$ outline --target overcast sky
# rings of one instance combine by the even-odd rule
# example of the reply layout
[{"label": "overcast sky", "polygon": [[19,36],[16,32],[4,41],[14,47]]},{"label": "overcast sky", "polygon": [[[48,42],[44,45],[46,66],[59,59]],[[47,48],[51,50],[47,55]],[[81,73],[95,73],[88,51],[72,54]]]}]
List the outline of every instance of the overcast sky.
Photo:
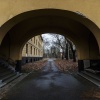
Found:
[{"label": "overcast sky", "polygon": [[[47,39],[45,40],[49,41],[49,45],[44,47],[46,48],[44,49],[50,49],[51,46],[53,46],[52,40],[53,42],[55,40],[56,42],[56,38],[51,35],[50,34],[50,33],[45,33],[46,34],[42,34],[43,40]],[[62,52],[62,49],[59,50]],[[52,34],[53,34],[55,33],[51,33]]]},{"label": "overcast sky", "polygon": [[42,34],[43,41],[44,40],[48,40],[49,41],[49,45],[44,48],[48,48],[48,49],[52,46],[52,42],[53,38],[50,34],[51,33],[44,33],[46,34]]},{"label": "overcast sky", "polygon": [[46,34],[42,34],[42,37],[45,39],[47,39],[51,42],[53,38],[52,37],[50,34],[51,33],[44,33]]}]

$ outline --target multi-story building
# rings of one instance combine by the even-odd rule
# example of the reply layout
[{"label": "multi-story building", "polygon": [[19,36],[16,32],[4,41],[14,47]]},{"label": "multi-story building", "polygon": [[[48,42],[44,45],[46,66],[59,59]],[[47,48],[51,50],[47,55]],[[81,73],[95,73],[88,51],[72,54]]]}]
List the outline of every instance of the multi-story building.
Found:
[{"label": "multi-story building", "polygon": [[37,61],[42,59],[43,57],[43,40],[41,35],[37,35],[39,36],[36,36],[30,39],[25,45],[22,52],[22,63],[25,64],[25,63]]}]

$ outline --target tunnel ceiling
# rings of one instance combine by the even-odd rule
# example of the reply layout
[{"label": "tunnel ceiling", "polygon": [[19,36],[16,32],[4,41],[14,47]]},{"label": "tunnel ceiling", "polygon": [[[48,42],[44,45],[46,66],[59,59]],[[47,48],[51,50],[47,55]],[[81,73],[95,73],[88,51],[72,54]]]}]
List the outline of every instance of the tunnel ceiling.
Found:
[{"label": "tunnel ceiling", "polygon": [[[89,29],[84,26],[84,25],[79,22],[72,19],[71,18],[57,15],[48,15],[49,12],[48,11],[47,15],[37,16],[38,17],[34,16],[32,17],[31,15],[30,18],[28,18],[24,20],[23,20],[15,25],[15,26],[10,29],[9,32],[13,42],[15,41],[16,43],[15,37],[18,41],[17,42],[25,41],[27,37],[27,39],[31,38],[31,37],[44,32],[53,32],[51,33],[55,32],[58,33],[62,32],[62,33],[61,34],[75,39],[78,40],[76,39],[81,39],[81,40],[85,38],[85,39],[90,36],[88,35],[91,33]],[[63,32],[61,31],[65,31]],[[25,40],[23,40],[24,38]]]},{"label": "tunnel ceiling", "polygon": [[[80,59],[87,59],[91,56],[90,55],[92,56],[91,58],[95,58],[98,56],[99,50],[97,41],[95,37],[95,31],[98,35],[97,30],[98,32],[98,27],[96,32],[95,30],[96,30],[95,26],[96,27],[92,22],[85,17],[76,13],[69,11],[54,9],[41,9],[39,10],[29,11],[18,15],[11,19],[3,25],[1,29],[0,30],[5,37],[2,42],[3,44],[3,41],[7,41],[4,39],[8,39],[6,38],[7,34],[9,39],[10,38],[10,47],[13,52],[12,55],[11,53],[12,58],[17,59],[21,58],[21,56],[19,57],[17,56],[16,58],[16,53],[20,52],[19,53],[18,55],[21,55],[21,52],[24,45],[28,40],[34,36],[44,33],[55,33],[63,35],[70,39],[76,46],[81,53],[79,53],[80,57]],[[91,47],[91,51],[94,51],[93,47],[94,48],[98,48],[95,50],[95,54],[93,52],[89,53],[90,51],[90,44],[88,43],[92,42],[94,43]],[[90,35],[91,37],[91,41],[89,39]],[[93,57],[92,55],[93,54],[94,54]],[[85,48],[85,52],[84,50]]]},{"label": "tunnel ceiling", "polygon": [[[62,34],[68,37],[73,39],[74,36],[74,40],[76,39],[77,41],[77,38],[81,40],[85,38],[88,38],[90,33],[92,33],[97,40],[99,41],[98,36],[100,30],[96,26],[94,23],[81,14],[65,10],[57,9],[38,9],[36,10],[30,11],[22,13],[12,18],[3,25],[2,26],[0,29],[0,33],[2,38],[1,37],[0,42],[8,32],[12,38],[13,36],[14,41],[15,41],[14,37],[15,38],[23,41],[25,40],[22,40],[22,37],[26,37],[27,35],[27,40],[31,38],[33,36],[42,33],[46,32],[57,33]],[[18,38],[18,33],[21,36],[19,37]]]},{"label": "tunnel ceiling", "polygon": [[[73,38],[77,40],[77,38],[81,40],[84,38],[90,37],[89,36],[89,34],[92,33],[90,29],[89,28],[91,25],[91,21],[88,21],[88,24],[87,22],[88,19],[82,15],[69,11],[56,9],[38,9],[40,10],[27,11],[29,12],[22,13],[18,15],[11,19],[7,22],[1,27],[0,31],[2,31],[2,35],[6,35],[4,34],[9,33],[11,37],[13,37],[12,41],[15,41],[15,38],[23,41],[25,41],[21,39],[25,39],[22,37],[27,37],[27,39],[29,39],[33,36],[41,33],[48,32],[54,32],[62,34],[71,38]],[[2,29],[6,28],[5,29],[5,30]],[[20,36],[20,37],[18,36],[19,34]],[[88,25],[88,28],[87,26]]]}]

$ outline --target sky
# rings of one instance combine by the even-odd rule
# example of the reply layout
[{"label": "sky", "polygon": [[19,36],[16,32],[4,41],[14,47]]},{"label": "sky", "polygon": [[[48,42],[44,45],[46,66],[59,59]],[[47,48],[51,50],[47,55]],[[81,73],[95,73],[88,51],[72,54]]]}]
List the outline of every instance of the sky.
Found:
[{"label": "sky", "polygon": [[[44,33],[46,34],[42,34],[43,40],[47,39],[45,40],[49,41],[49,45],[44,47],[46,48],[44,49],[50,49],[51,45],[52,47],[53,45],[52,41],[56,41],[56,38],[50,35],[51,34],[56,34],[54,33]],[[62,50],[61,49],[61,51],[62,51]]]},{"label": "sky", "polygon": [[44,33],[46,34],[42,34],[42,37],[44,41],[45,39],[48,40],[50,45],[49,45],[45,47],[49,49],[52,45],[52,41],[53,39],[51,35],[49,34],[51,33]]},{"label": "sky", "polygon": [[44,33],[46,34],[42,34],[42,36],[44,39],[48,39],[51,43],[53,39],[51,35],[50,37],[50,33]]},{"label": "sky", "polygon": [[[53,47],[52,41],[55,41],[53,40],[57,41],[55,40],[57,39],[50,35],[51,34],[56,34],[54,33],[44,33],[46,34],[42,34],[43,40],[47,39],[45,40],[49,41],[49,45],[45,47],[45,48],[49,49],[52,45]],[[74,44],[73,47],[74,48],[76,48]]]}]

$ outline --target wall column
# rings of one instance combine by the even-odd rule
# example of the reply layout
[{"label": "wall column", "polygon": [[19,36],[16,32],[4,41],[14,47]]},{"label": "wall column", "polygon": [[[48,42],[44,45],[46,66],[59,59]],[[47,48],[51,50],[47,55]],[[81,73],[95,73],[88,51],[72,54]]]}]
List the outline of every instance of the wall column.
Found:
[{"label": "wall column", "polygon": [[91,67],[90,66],[90,60],[78,60],[78,70],[79,72],[84,71],[84,69]]},{"label": "wall column", "polygon": [[15,67],[16,72],[21,72],[21,70],[22,60],[16,60],[16,69]]},{"label": "wall column", "polygon": [[78,70],[79,72],[84,71],[84,64],[83,60],[78,60]]}]

